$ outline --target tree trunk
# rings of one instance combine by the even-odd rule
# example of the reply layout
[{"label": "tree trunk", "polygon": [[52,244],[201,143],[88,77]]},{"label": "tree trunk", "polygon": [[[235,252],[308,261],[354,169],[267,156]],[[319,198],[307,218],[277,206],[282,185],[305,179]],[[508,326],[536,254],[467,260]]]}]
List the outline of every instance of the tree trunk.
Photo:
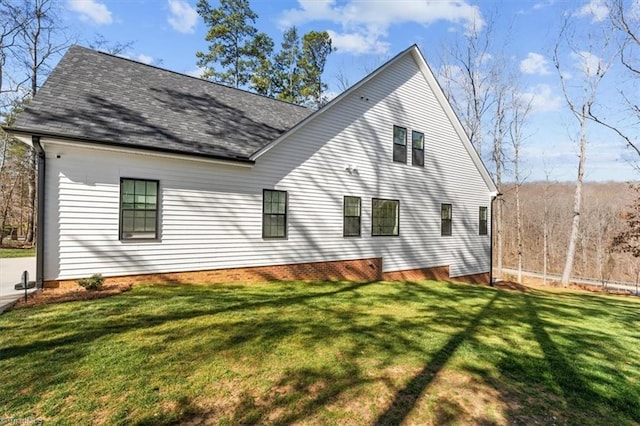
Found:
[{"label": "tree trunk", "polygon": [[583,112],[581,117],[580,148],[578,170],[578,174],[574,197],[574,205],[571,231],[567,251],[565,264],[561,282],[564,287],[568,286],[572,274],[575,256],[577,241],[579,235],[580,217],[582,198],[582,188],[586,158],[586,112],[583,107]]},{"label": "tree trunk", "polygon": [[548,257],[548,200],[548,180],[545,186],[544,193],[543,232],[543,283],[546,287],[547,283]]},{"label": "tree trunk", "polygon": [[521,181],[519,170],[519,160],[520,142],[519,133],[516,132],[514,138],[512,135],[514,151],[514,167],[515,189],[516,213],[516,231],[517,253],[517,261],[518,265],[517,270],[517,282],[522,283],[522,271],[523,249],[522,226],[522,219],[520,193]]}]

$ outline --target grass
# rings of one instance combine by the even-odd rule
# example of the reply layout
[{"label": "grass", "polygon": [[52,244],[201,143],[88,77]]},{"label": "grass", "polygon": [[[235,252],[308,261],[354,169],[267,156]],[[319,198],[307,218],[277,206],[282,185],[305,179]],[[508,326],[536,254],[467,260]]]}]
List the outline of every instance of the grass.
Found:
[{"label": "grass", "polygon": [[31,257],[35,256],[35,248],[0,248],[0,258],[8,258],[27,257]]},{"label": "grass", "polygon": [[640,302],[631,298],[534,290],[524,293],[454,283],[421,281],[396,283],[276,283],[252,285],[145,285],[113,298],[10,311],[0,316],[0,419],[40,419],[49,424],[291,424],[589,424],[640,424]]}]

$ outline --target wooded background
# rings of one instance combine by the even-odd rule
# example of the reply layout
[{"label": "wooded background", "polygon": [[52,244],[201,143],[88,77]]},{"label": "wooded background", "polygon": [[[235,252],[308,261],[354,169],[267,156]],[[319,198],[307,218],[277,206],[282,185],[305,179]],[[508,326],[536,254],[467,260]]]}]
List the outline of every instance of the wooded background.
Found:
[{"label": "wooded background", "polygon": [[[577,277],[635,282],[640,271],[640,261],[629,254],[615,251],[611,247],[614,236],[620,234],[627,226],[627,211],[636,194],[627,183],[613,183],[586,183],[584,187],[581,217],[573,275]],[[523,270],[542,272],[544,260],[544,223],[548,223],[548,274],[562,275],[571,225],[574,183],[535,182],[522,185],[520,189],[523,237]],[[513,268],[517,266],[517,256],[516,215],[514,189],[513,185],[506,185],[503,191],[504,219],[504,267]],[[545,199],[548,207],[547,218],[544,214]]]}]

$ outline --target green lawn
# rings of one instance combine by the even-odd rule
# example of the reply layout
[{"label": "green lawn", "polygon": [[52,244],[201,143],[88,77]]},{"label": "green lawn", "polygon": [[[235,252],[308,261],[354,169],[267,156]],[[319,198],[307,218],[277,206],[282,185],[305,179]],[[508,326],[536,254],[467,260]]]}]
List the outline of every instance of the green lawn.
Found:
[{"label": "green lawn", "polygon": [[6,258],[27,257],[31,257],[35,256],[35,248],[0,248],[0,258]]},{"label": "green lawn", "polygon": [[586,294],[533,291],[523,294],[470,285],[426,281],[399,283],[276,283],[253,285],[147,285],[108,299],[13,310],[0,316],[0,419],[42,419],[47,424],[291,424],[594,424],[639,424],[640,420],[640,306],[637,299]]}]

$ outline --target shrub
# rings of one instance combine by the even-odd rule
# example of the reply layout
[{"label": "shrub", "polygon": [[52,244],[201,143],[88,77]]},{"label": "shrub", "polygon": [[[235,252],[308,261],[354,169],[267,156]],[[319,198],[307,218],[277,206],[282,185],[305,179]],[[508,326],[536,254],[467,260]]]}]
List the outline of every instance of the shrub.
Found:
[{"label": "shrub", "polygon": [[88,278],[83,278],[78,280],[77,283],[81,286],[88,290],[97,290],[101,288],[104,282],[104,277],[100,274],[95,274]]}]

